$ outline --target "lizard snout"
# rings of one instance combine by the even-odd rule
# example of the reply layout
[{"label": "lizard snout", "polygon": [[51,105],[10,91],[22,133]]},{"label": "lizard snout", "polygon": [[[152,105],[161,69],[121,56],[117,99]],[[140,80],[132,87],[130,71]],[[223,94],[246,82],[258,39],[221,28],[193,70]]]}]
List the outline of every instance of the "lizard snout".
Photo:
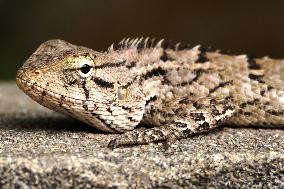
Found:
[{"label": "lizard snout", "polygon": [[16,78],[21,78],[23,76],[24,72],[22,69],[20,69],[17,71]]}]

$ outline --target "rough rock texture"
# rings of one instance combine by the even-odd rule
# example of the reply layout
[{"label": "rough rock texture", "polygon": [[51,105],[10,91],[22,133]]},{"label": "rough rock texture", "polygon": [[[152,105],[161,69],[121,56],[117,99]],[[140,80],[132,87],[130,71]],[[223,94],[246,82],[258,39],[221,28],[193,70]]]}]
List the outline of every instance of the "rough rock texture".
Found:
[{"label": "rough rock texture", "polygon": [[221,188],[246,188],[250,187],[279,188],[284,187],[284,130],[247,128],[222,128],[210,133],[183,140],[179,142],[169,150],[165,151],[161,143],[116,149],[112,151],[106,147],[109,140],[116,135],[110,134],[105,134],[75,120],[48,110],[36,104],[21,92],[17,88],[13,83],[0,83],[0,188],[50,188],[67,187],[128,188],[175,188],[179,187],[202,188],[206,187]]}]

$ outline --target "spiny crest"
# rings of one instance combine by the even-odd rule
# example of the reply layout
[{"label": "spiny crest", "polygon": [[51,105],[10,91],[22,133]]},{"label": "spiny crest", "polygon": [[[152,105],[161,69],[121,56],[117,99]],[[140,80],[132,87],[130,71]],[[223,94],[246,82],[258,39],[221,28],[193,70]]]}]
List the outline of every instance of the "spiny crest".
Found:
[{"label": "spiny crest", "polygon": [[165,40],[163,39],[159,40],[159,41],[154,38],[150,38],[149,37],[145,38],[136,38],[132,39],[128,38],[125,39],[125,38],[118,43],[113,43],[108,49],[108,51],[113,51],[127,49],[131,48],[135,48],[138,50],[149,48],[155,48],[172,49],[177,51],[179,50],[190,49],[190,45],[188,44],[183,44],[179,42],[180,43],[174,43],[170,40]]}]

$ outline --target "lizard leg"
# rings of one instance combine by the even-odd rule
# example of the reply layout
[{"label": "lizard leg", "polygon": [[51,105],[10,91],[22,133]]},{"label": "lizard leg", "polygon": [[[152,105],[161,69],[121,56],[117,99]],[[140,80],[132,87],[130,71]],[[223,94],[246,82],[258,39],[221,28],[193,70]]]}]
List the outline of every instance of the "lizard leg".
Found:
[{"label": "lizard leg", "polygon": [[129,145],[133,145],[146,144],[158,141],[162,141],[166,142],[166,146],[169,146],[174,143],[178,140],[182,138],[187,138],[194,135],[203,133],[217,127],[221,121],[214,119],[206,119],[203,113],[192,113],[196,118],[184,119],[176,120],[169,124],[163,126],[146,129],[133,130],[120,135],[116,138],[110,141],[108,147],[112,149],[120,146]]},{"label": "lizard leg", "polygon": [[148,144],[157,141],[164,141],[168,144],[172,144],[177,140],[182,138],[186,138],[191,136],[209,131],[211,129],[215,128],[221,124],[226,120],[232,116],[235,111],[233,107],[226,103],[222,104],[217,104],[213,103],[199,110],[193,110],[187,113],[187,115],[175,115],[176,118],[171,122],[161,126],[145,129],[134,130],[124,133],[120,135],[116,138],[110,141],[108,147],[113,149],[120,146],[129,145]]},{"label": "lizard leg", "polygon": [[132,145],[147,144],[158,141],[162,141],[165,142],[165,146],[166,148],[180,139],[189,137],[198,134],[206,132],[213,128],[217,127],[216,123],[212,124],[205,122],[199,124],[194,121],[194,125],[187,120],[181,120],[179,121],[174,121],[171,123],[163,126],[146,129],[139,129],[130,131],[122,134],[117,137],[109,142],[108,147],[112,149],[116,148],[120,146],[128,145]]}]

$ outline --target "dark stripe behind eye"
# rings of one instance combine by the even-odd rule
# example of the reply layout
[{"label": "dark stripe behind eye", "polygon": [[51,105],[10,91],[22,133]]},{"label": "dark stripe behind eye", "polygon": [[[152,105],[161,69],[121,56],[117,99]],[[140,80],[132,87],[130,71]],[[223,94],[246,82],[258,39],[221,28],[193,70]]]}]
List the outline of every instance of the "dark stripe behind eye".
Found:
[{"label": "dark stripe behind eye", "polygon": [[105,88],[114,88],[114,83],[112,82],[105,81],[104,79],[97,77],[93,77],[92,80],[99,86]]},{"label": "dark stripe behind eye", "polygon": [[118,67],[122,66],[126,63],[125,59],[124,61],[113,63],[107,63],[97,66],[95,66],[95,69],[100,69],[108,67]]},{"label": "dark stripe behind eye", "polygon": [[160,67],[157,68],[155,68],[149,71],[145,74],[144,73],[141,77],[145,79],[146,81],[149,77],[150,78],[157,76],[164,75],[168,72]]}]

